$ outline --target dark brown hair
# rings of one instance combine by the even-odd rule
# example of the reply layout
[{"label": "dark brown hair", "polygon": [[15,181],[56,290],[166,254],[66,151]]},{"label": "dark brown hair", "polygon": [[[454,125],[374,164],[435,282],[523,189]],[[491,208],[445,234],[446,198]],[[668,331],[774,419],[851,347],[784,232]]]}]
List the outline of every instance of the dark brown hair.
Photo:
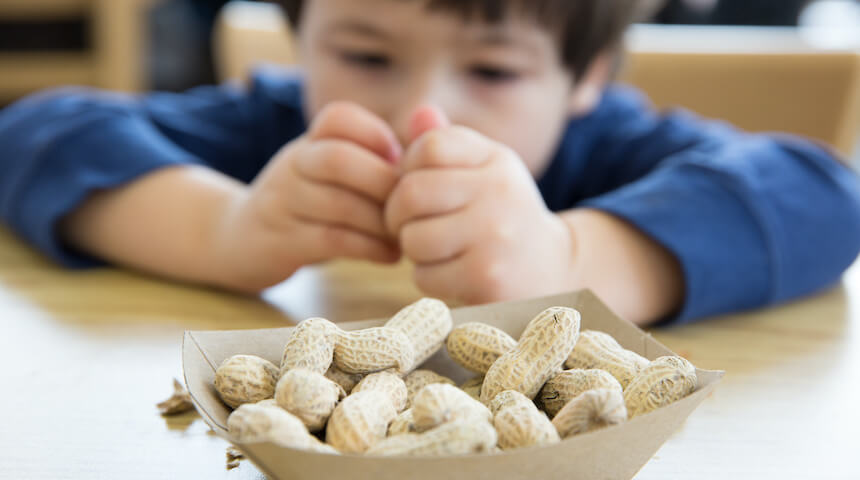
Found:
[{"label": "dark brown hair", "polygon": [[[460,15],[468,20],[477,19],[491,24],[505,21],[509,15],[518,14],[529,16],[555,35],[558,43],[560,60],[575,78],[581,78],[597,55],[605,51],[617,50],[626,27],[631,23],[638,0],[424,0],[428,9],[449,11]],[[302,10],[305,0],[273,0],[283,7],[293,27],[298,28]]]}]

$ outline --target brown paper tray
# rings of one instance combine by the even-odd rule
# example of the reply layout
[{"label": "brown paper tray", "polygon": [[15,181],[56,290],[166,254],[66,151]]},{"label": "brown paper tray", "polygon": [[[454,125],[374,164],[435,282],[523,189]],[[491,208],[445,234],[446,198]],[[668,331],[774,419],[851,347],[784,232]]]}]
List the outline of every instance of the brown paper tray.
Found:
[{"label": "brown paper tray", "polygon": [[[623,424],[572,437],[552,446],[519,449],[492,455],[471,455],[451,457],[411,457],[385,458],[354,455],[328,455],[285,448],[269,443],[244,444],[233,442],[247,457],[272,479],[329,479],[372,480],[403,479],[461,479],[465,480],[537,478],[544,479],[631,479],[714,388],[725,372],[697,369],[699,384],[692,394],[681,400],[651,413],[639,416]],[[219,399],[213,387],[215,368],[226,358],[235,354],[255,354],[278,364],[292,327],[272,329],[217,331],[186,331],[182,345],[183,366],[186,386],[198,411],[206,422],[220,436],[232,442],[226,430],[226,420],[230,411]],[[454,325],[470,321],[481,321],[500,328],[517,338],[531,318],[545,308],[558,305],[576,308],[582,315],[582,328],[601,330],[614,336],[621,345],[650,359],[674,353],[633,324],[617,317],[589,290],[554,296],[452,309]],[[423,366],[446,375],[459,382],[475,375],[453,363],[443,349]],[[381,325],[386,319],[339,323],[342,328],[349,330]]]}]

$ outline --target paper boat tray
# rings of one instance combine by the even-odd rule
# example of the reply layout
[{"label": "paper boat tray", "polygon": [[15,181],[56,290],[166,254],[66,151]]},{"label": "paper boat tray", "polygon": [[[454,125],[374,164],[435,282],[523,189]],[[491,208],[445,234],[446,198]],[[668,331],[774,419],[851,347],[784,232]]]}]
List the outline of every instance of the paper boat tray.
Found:
[{"label": "paper boat tray", "polygon": [[[262,471],[272,479],[353,480],[460,479],[465,480],[498,479],[631,479],[688,416],[712,391],[723,375],[722,371],[697,370],[699,386],[692,394],[677,402],[619,425],[572,437],[550,446],[519,449],[495,454],[442,457],[368,457],[350,454],[340,455],[319,454],[286,448],[269,443],[244,444],[233,442],[226,430],[226,420],[230,411],[219,399],[213,387],[215,368],[226,358],[235,354],[254,354],[279,364],[283,347],[293,328],[221,331],[186,331],[182,349],[184,375],[187,388],[199,413],[216,434],[232,442]],[[517,338],[529,320],[546,307],[567,306],[575,308],[582,314],[582,328],[600,330],[611,334],[623,346],[651,359],[674,353],[634,325],[616,316],[590,290],[532,299],[452,309],[454,325],[476,320],[496,326]],[[450,361],[444,348],[423,366],[461,382],[475,375]],[[343,329],[352,330],[383,324],[385,319],[339,323]]]}]

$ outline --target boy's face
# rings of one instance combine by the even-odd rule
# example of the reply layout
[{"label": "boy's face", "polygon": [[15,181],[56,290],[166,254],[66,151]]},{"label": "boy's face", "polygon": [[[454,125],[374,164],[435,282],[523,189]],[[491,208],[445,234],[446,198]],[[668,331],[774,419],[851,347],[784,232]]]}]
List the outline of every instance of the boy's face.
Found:
[{"label": "boy's face", "polygon": [[347,100],[360,104],[388,122],[403,144],[407,145],[408,126],[412,112],[421,105],[432,104],[442,109],[454,123],[469,127],[512,148],[520,155],[534,176],[544,169],[556,147],[576,93],[570,75],[560,62],[556,43],[547,30],[530,21],[511,16],[507,23],[494,25],[465,20],[455,13],[428,10],[422,0],[312,0],[307,2],[299,34],[300,49],[307,75],[307,109],[312,117],[326,104],[335,100]]}]

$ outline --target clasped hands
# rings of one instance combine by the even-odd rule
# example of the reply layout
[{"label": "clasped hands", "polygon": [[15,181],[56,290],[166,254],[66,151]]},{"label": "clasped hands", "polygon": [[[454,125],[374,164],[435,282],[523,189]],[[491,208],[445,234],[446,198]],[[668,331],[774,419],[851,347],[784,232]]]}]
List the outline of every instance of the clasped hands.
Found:
[{"label": "clasped hands", "polygon": [[356,104],[336,101],[319,112],[306,133],[282,148],[232,207],[222,223],[220,241],[237,288],[253,292],[283,280],[300,267],[338,257],[346,257],[389,263],[403,256],[415,263],[414,281],[428,295],[474,303],[524,297],[562,290],[570,270],[574,246],[570,227],[547,208],[528,169],[514,150],[473,130],[449,124],[442,113],[430,107],[421,107],[412,116],[408,144],[403,148],[386,122]]}]

